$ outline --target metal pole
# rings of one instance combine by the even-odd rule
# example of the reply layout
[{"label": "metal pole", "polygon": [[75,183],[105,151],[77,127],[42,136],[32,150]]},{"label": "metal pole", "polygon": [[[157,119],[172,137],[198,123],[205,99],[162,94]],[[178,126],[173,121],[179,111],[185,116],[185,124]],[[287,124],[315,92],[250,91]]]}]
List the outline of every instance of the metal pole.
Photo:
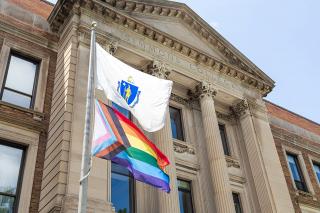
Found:
[{"label": "metal pole", "polygon": [[88,83],[87,88],[86,105],[85,124],[83,140],[83,144],[82,159],[81,168],[80,183],[79,194],[78,213],[86,213],[87,207],[88,182],[88,175],[90,171],[91,157],[91,149],[90,151],[92,137],[92,133],[91,129],[93,121],[94,97],[94,80],[96,69],[96,53],[95,46],[96,48],[95,41],[95,28],[97,24],[96,22],[92,22],[91,29],[90,55],[89,62]]}]

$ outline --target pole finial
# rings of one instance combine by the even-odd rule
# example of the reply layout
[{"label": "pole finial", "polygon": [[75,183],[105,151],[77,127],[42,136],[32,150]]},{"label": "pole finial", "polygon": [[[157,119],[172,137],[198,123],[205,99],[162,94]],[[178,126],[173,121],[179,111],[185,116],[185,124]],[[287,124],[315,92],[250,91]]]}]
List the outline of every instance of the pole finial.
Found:
[{"label": "pole finial", "polygon": [[92,30],[96,28],[97,24],[96,20],[95,22],[94,20],[91,25],[91,28]]}]

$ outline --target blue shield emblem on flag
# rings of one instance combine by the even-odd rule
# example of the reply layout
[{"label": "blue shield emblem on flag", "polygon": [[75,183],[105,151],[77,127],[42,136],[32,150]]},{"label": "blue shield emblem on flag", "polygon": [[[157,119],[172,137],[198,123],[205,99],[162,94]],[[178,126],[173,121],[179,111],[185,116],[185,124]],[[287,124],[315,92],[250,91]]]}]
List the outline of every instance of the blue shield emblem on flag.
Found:
[{"label": "blue shield emblem on flag", "polygon": [[132,109],[139,101],[139,96],[141,92],[140,90],[139,92],[139,87],[135,85],[134,85],[132,77],[130,77],[129,76],[128,81],[123,81],[125,80],[118,81],[118,89],[117,89],[119,93],[126,102]]}]

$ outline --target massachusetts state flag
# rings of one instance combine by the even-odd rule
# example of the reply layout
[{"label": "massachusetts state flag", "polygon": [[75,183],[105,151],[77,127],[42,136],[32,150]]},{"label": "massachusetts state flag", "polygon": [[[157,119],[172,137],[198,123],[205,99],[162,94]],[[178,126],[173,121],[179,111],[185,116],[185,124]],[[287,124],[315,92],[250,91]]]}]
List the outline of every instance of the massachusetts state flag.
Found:
[{"label": "massachusetts state flag", "polygon": [[167,192],[170,192],[169,177],[163,170],[169,163],[168,159],[133,123],[118,111],[96,100],[95,105],[95,121],[92,148],[92,155],[104,159],[111,160],[115,163],[127,168],[133,175],[135,179],[161,189]]},{"label": "massachusetts state flag", "polygon": [[96,44],[97,76],[97,89],[103,90],[104,93],[107,98],[120,106],[128,110],[133,114],[145,131],[153,132],[159,130],[164,126],[165,120],[165,115],[171,93],[172,85],[172,81],[161,79],[142,72],[127,65],[111,55],[107,52],[98,44]]}]

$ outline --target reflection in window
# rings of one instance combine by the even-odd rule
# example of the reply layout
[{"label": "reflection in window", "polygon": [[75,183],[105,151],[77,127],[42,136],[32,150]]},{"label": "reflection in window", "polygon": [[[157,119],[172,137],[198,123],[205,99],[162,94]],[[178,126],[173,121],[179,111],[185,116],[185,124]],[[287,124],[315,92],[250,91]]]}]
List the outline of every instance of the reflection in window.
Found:
[{"label": "reflection in window", "polygon": [[169,108],[170,114],[170,120],[171,124],[172,136],[174,138],[182,141],[184,140],[182,124],[181,114],[181,110],[170,106]]},{"label": "reflection in window", "polygon": [[287,153],[287,157],[289,165],[291,172],[291,174],[294,180],[296,187],[298,190],[307,191],[306,185],[302,174],[301,169],[298,162],[297,156],[292,154]]},{"label": "reflection in window", "polygon": [[239,193],[234,193],[234,192],[232,193],[233,199],[233,200],[235,208],[235,212],[237,213],[241,213],[243,212],[242,209],[240,197]]},{"label": "reflection in window", "polygon": [[313,167],[316,175],[316,179],[317,177],[319,184],[320,182],[320,165],[318,163],[314,163],[313,161]]},{"label": "reflection in window", "polygon": [[224,153],[225,155],[230,156],[230,153],[229,146],[227,138],[226,133],[225,125],[221,124],[219,124],[219,127],[220,135],[223,147]]},{"label": "reflection in window", "polygon": [[17,207],[17,198],[19,190],[19,183],[21,180],[21,170],[23,158],[23,149],[9,146],[0,141],[0,199],[0,213],[4,212],[9,213],[15,212]]},{"label": "reflection in window", "polygon": [[124,108],[113,102],[112,103],[112,107],[114,108],[122,114],[129,119],[131,119],[131,115],[130,111]]},{"label": "reflection in window", "polygon": [[187,181],[182,180],[178,180],[178,185],[179,199],[180,213],[193,213],[192,195],[191,188],[191,183]]},{"label": "reflection in window", "polygon": [[33,106],[35,89],[36,87],[35,81],[37,74],[39,63],[26,58],[16,54],[11,54],[9,58],[7,68],[6,75],[2,90],[1,96],[1,100],[10,103],[23,107],[28,108],[32,108]]},{"label": "reflection in window", "polygon": [[112,164],[111,188],[111,199],[117,213],[134,213],[134,180],[132,176],[127,169],[123,167],[113,163]]}]

